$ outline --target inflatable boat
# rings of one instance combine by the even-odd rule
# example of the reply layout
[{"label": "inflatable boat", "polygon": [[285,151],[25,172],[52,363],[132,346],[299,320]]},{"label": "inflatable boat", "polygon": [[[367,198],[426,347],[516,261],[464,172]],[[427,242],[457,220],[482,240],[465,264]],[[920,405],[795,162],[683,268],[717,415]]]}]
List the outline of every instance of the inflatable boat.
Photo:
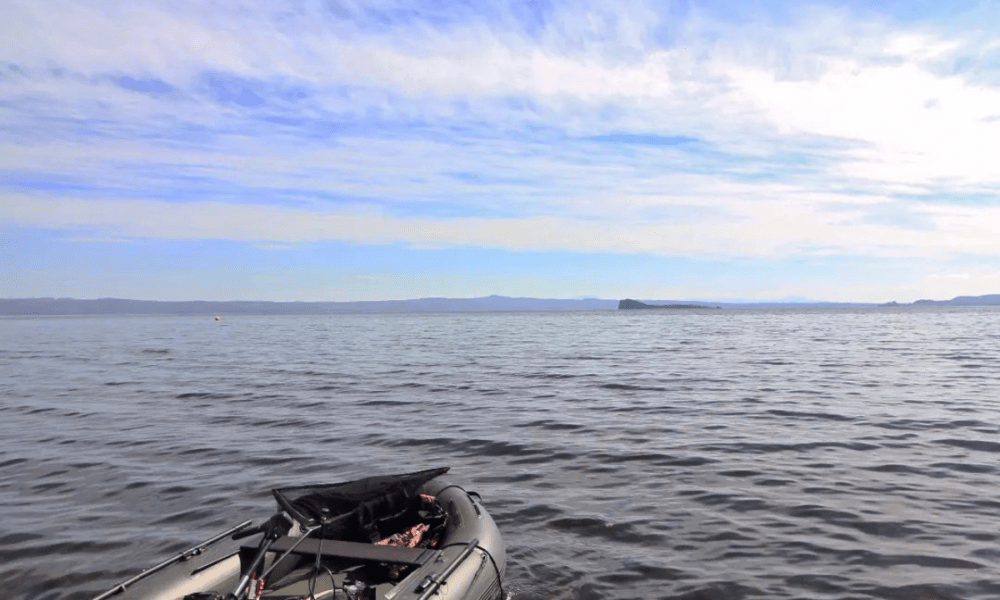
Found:
[{"label": "inflatable boat", "polygon": [[[260,526],[245,521],[115,586],[92,600],[503,600],[502,581],[505,569],[505,551],[498,529],[476,494],[438,480],[449,468],[441,468],[406,474],[374,477],[342,483],[272,489],[279,510]],[[259,534],[257,543],[246,543]]]}]

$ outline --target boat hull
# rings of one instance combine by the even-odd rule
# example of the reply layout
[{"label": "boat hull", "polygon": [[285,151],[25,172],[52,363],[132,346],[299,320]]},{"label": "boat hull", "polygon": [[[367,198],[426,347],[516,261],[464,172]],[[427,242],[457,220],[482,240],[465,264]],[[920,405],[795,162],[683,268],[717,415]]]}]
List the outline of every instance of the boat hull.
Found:
[{"label": "boat hull", "polygon": [[[459,487],[432,479],[420,488],[419,493],[434,497],[448,516],[444,532],[435,548],[426,550],[422,556],[424,560],[396,583],[386,582],[370,585],[367,590],[352,593],[347,581],[333,569],[344,571],[345,558],[334,558],[328,575],[312,576],[315,556],[302,551],[300,555],[285,559],[275,573],[285,580],[295,580],[295,569],[311,574],[271,590],[265,586],[261,600],[306,597],[311,590],[317,599],[354,600],[502,600],[502,580],[506,565],[505,550],[497,526],[475,495]],[[94,600],[178,600],[201,593],[201,598],[224,597],[235,589],[242,575],[241,571],[253,549],[225,538],[159,571],[123,587],[119,586],[99,596]],[[323,547],[321,543],[304,544],[297,538],[282,538],[274,547],[281,550],[300,542],[299,548]],[[282,553],[277,551],[268,553],[260,570],[265,572]],[[444,585],[437,586],[432,583],[443,578]],[[335,542],[327,541],[327,547],[336,546]],[[329,557],[324,555],[324,565]]]}]

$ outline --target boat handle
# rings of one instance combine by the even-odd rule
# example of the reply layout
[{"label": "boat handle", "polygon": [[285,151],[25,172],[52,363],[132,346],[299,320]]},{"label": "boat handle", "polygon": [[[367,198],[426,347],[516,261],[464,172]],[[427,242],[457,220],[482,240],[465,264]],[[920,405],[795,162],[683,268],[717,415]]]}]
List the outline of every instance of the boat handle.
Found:
[{"label": "boat handle", "polygon": [[463,550],[448,566],[440,575],[434,576],[429,576],[417,586],[414,592],[423,592],[418,600],[427,600],[431,596],[445,583],[448,578],[474,550],[479,545],[479,538],[475,538],[468,542]]},{"label": "boat handle", "polygon": [[188,559],[201,553],[205,548],[229,535],[244,529],[250,525],[253,521],[248,520],[197,545],[192,547],[157,565],[148,569],[144,570],[139,574],[127,580],[117,584],[107,591],[93,598],[92,600],[103,600],[118,593],[124,592],[128,586],[161,570],[177,562]]}]

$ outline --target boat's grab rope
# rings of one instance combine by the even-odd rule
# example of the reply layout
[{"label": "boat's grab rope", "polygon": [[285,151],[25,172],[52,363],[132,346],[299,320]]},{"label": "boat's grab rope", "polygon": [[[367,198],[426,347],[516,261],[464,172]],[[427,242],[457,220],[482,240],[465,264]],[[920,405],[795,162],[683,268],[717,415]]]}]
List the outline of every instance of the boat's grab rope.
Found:
[{"label": "boat's grab rope", "polygon": [[[500,593],[500,600],[505,600],[502,584],[502,574],[494,558],[490,552],[482,546],[477,544],[475,548],[483,552],[489,559],[494,568],[497,577],[497,581]],[[455,488],[460,490],[468,496],[477,498],[481,502],[483,497],[477,492],[473,491],[471,492],[460,486],[455,484],[449,484],[437,492],[438,495],[451,488]],[[440,548],[442,550],[447,547],[464,545],[467,543],[457,542],[456,543],[448,544]],[[473,505],[478,515],[481,514],[477,502],[473,501]]]}]

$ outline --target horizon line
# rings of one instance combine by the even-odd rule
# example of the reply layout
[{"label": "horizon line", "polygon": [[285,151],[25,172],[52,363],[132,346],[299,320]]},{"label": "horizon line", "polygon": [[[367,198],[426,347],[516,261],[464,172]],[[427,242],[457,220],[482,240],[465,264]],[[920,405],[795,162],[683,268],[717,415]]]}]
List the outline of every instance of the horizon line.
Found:
[{"label": "horizon line", "polygon": [[499,294],[491,294],[483,296],[451,297],[445,296],[427,296],[397,299],[325,300],[309,300],[229,299],[222,300],[188,299],[178,300],[133,298],[110,296],[83,298],[68,296],[33,296],[0,298],[0,301],[73,301],[79,302],[114,301],[160,303],[260,303],[283,304],[343,304],[409,302],[432,300],[462,301],[496,299],[572,302],[618,302],[622,300],[636,300],[646,302],[689,302],[735,304],[773,304],[796,305],[823,304],[868,305],[893,304],[912,304],[918,302],[944,302],[967,298],[971,299],[992,297],[1000,294],[960,295],[942,300],[923,298],[911,302],[883,301],[846,301],[815,299],[767,299],[721,298],[706,299],[700,298],[660,298],[656,299],[627,297],[623,298],[607,298],[594,296],[563,298],[557,297],[511,296]]}]

